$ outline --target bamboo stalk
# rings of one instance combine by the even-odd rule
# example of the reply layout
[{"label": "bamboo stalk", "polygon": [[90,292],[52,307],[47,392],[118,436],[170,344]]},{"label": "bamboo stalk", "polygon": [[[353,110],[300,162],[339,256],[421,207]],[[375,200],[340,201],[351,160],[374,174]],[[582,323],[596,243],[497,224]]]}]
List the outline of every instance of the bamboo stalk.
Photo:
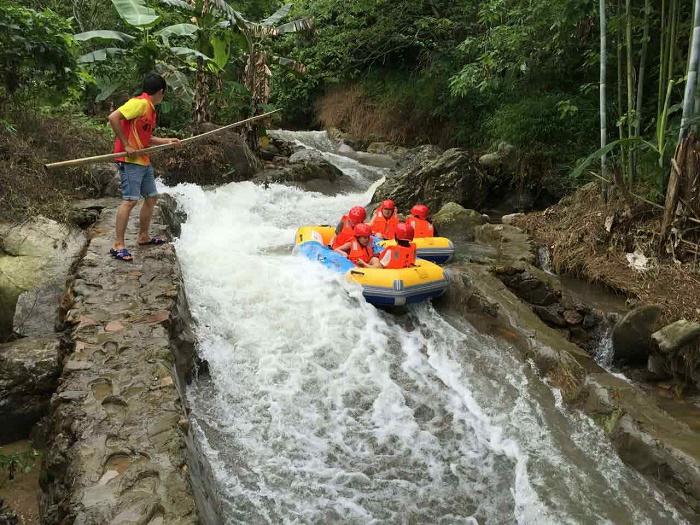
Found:
[{"label": "bamboo stalk", "polygon": [[[633,70],[632,35],[632,25],[631,0],[626,0],[625,7],[626,22],[625,35],[626,59],[626,63],[627,111],[627,137],[634,137],[633,115],[634,111],[633,93],[634,91]],[[631,147],[628,152],[628,174],[630,187],[634,182],[635,176],[634,169],[633,152]]]},{"label": "bamboo stalk", "polygon": [[[600,98],[600,140],[601,148],[605,147],[607,143],[607,118],[606,95],[607,40],[607,30],[606,9],[605,0],[599,0],[600,24],[600,78],[599,82]],[[607,155],[604,153],[601,157],[601,174],[605,180],[607,173]],[[603,182],[601,186],[603,198],[607,201],[608,189],[607,183]]]},{"label": "bamboo stalk", "polygon": [[645,79],[650,27],[649,21],[651,9],[651,0],[645,0],[644,13],[644,23],[642,49],[641,53],[639,70],[637,91],[636,110],[636,125],[635,136],[641,136],[642,122],[642,115],[644,91],[644,83]]},{"label": "bamboo stalk", "polygon": [[700,0],[695,0],[694,5],[694,10],[693,27],[691,35],[690,48],[691,46],[688,62],[687,77],[684,96],[682,117],[679,135],[679,142],[685,138],[688,130],[688,121],[692,118],[694,110],[694,91],[696,87],[697,78],[698,62],[700,59]]},{"label": "bamboo stalk", "polygon": [[[282,110],[279,109],[252,117],[212,130],[182,140],[176,144],[165,144],[147,148],[134,152],[132,156],[154,153],[184,145],[238,126],[267,117]],[[45,164],[45,168],[50,169],[111,161],[117,158],[126,156],[124,152],[94,156]]]},{"label": "bamboo stalk", "polygon": [[666,59],[666,52],[667,48],[666,43],[666,36],[667,32],[666,23],[666,0],[662,0],[661,11],[661,38],[659,64],[658,94],[657,99],[657,123],[660,121],[665,95],[665,83],[664,81],[666,77],[665,71]]}]

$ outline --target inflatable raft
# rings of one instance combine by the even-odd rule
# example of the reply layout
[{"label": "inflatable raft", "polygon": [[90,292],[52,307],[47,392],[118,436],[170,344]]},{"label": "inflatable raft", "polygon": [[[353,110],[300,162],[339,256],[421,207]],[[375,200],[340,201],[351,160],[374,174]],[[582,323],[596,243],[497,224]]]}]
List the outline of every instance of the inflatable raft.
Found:
[{"label": "inflatable raft", "polygon": [[360,284],[363,289],[363,295],[369,303],[379,306],[398,306],[425,301],[441,296],[445,291],[448,285],[443,269],[435,264],[418,258],[415,265],[409,268],[395,269],[359,268],[342,255],[330,249],[328,245],[334,232],[332,227],[305,226],[297,229],[294,253],[320,263],[335,272],[347,274],[348,279]]},{"label": "inflatable raft", "polygon": [[[429,238],[417,238],[413,240],[417,250],[416,254],[418,258],[438,264],[444,264],[450,261],[454,255],[455,249],[453,243],[449,239],[441,237],[433,237]],[[297,232],[297,244],[310,239],[325,245],[329,245],[332,238],[335,233],[335,228],[331,226],[309,226],[300,228]],[[375,247],[375,252],[379,252],[384,247],[397,244],[393,240],[387,241],[377,240]],[[304,241],[299,237],[303,235]]]}]

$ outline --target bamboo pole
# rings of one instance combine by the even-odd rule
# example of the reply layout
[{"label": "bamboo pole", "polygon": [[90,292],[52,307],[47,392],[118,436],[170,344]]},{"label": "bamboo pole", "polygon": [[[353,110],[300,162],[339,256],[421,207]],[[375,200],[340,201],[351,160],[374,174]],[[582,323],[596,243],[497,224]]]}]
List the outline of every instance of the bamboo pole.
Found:
[{"label": "bamboo pole", "polygon": [[644,92],[644,87],[648,49],[650,26],[649,20],[651,15],[651,4],[650,0],[645,0],[644,13],[644,26],[642,40],[642,46],[638,78],[636,108],[636,118],[635,123],[636,125],[635,136],[641,136],[642,124],[642,115]]},{"label": "bamboo pole", "polygon": [[700,0],[695,0],[694,5],[694,9],[693,28],[691,33],[690,46],[690,52],[688,62],[687,77],[684,96],[682,117],[679,135],[679,142],[685,138],[688,130],[688,122],[693,117],[695,97],[694,96],[694,91],[696,87],[698,67],[698,63],[700,60]]},{"label": "bamboo pole", "polygon": [[[633,137],[635,129],[633,121],[634,105],[633,55],[632,44],[632,23],[631,0],[626,0],[625,7],[625,16],[626,20],[625,35],[626,61],[626,75],[627,115],[627,137]],[[635,181],[636,175],[634,171],[635,167],[634,151],[629,147],[628,156],[628,182],[631,188]]]},{"label": "bamboo pole", "polygon": [[[212,130],[182,140],[178,143],[174,144],[165,144],[151,147],[136,151],[131,155],[141,155],[154,153],[188,144],[219,133],[226,130],[257,120],[267,117],[282,110],[279,109],[252,117]],[[101,162],[108,162],[120,157],[124,157],[126,153],[122,152],[63,161],[45,164],[45,168],[52,169],[63,167],[68,167]]]}]

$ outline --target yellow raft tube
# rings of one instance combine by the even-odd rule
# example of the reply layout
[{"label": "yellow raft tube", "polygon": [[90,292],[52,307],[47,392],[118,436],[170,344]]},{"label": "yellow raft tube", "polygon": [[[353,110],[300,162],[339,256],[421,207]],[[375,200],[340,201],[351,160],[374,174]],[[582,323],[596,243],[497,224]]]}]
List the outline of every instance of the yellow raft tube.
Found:
[{"label": "yellow raft tube", "polygon": [[414,266],[402,269],[359,268],[342,255],[335,252],[329,248],[330,241],[335,232],[334,227],[322,226],[303,226],[297,230],[295,238],[295,253],[321,263],[328,268],[339,273],[345,273],[349,279],[362,285],[364,298],[372,304],[379,306],[398,306],[425,301],[442,295],[448,286],[448,282],[441,267],[431,262],[418,258]]}]

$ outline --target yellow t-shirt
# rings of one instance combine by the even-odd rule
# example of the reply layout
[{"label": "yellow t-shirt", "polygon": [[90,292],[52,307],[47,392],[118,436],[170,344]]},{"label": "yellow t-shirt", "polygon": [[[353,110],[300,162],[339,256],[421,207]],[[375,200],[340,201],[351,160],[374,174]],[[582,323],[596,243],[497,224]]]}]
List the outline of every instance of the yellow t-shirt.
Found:
[{"label": "yellow t-shirt", "polygon": [[[155,110],[149,98],[139,97],[132,98],[117,109],[125,119],[122,123],[122,127],[128,139],[128,144],[136,149],[142,149],[149,146],[151,134],[155,125]],[[118,161],[148,166],[150,163],[149,155],[140,155],[138,156],[127,156],[116,159]],[[117,138],[115,141],[115,152],[124,151],[121,141]]]}]

